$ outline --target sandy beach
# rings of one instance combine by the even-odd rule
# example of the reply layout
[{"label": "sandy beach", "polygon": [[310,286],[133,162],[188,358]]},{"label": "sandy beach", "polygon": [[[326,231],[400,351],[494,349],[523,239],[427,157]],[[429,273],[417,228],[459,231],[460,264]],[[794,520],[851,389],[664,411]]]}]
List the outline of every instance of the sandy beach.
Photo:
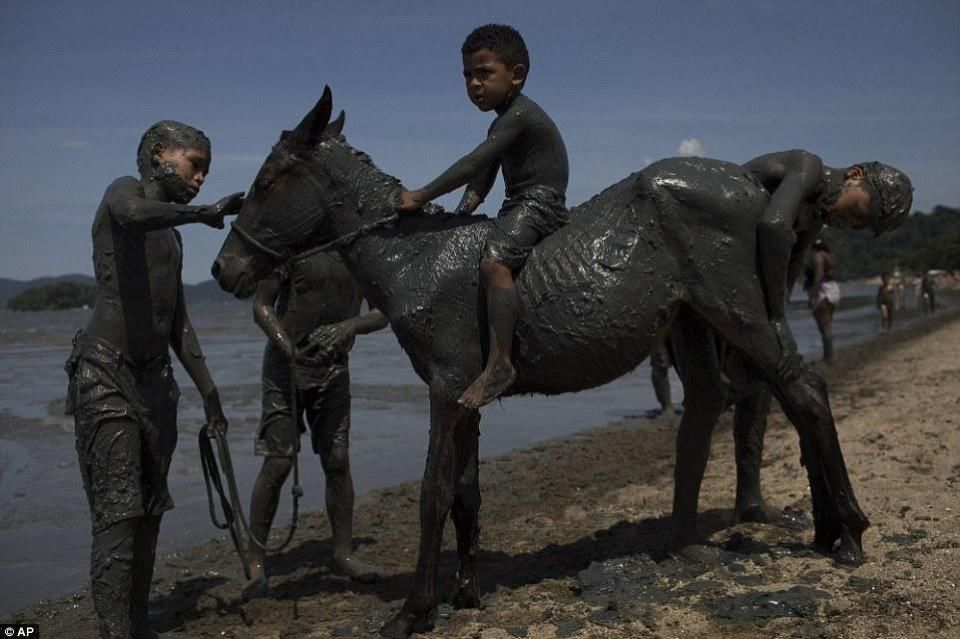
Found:
[{"label": "sandy beach", "polygon": [[[671,508],[674,434],[680,417],[627,420],[481,462],[483,609],[457,610],[442,604],[432,637],[498,639],[685,637],[957,637],[960,625],[960,322],[955,311],[918,323],[897,333],[840,351],[837,363],[823,370],[831,385],[831,400],[854,489],[872,524],[864,538],[867,562],[856,568],[844,567],[811,550],[812,526],[788,528],[753,524],[731,525],[734,472],[730,412],[718,425],[701,500],[700,531],[723,550],[721,564],[708,568],[666,558],[662,546]],[[411,585],[418,535],[418,483],[410,482],[358,498],[355,527],[361,556],[382,562],[390,576],[376,585],[357,585],[330,571],[329,530],[322,512],[306,515],[291,547],[270,561],[274,598],[246,602],[239,596],[244,578],[229,541],[221,539],[158,559],[152,604],[157,630],[180,630],[192,637],[310,638],[371,636],[398,607]],[[795,433],[778,409],[770,417],[763,476],[768,503],[809,515],[810,502]],[[16,615],[17,621],[40,623],[43,638],[97,636],[88,592],[70,597],[41,603]],[[448,522],[440,592],[449,586],[454,568],[452,525]]]}]

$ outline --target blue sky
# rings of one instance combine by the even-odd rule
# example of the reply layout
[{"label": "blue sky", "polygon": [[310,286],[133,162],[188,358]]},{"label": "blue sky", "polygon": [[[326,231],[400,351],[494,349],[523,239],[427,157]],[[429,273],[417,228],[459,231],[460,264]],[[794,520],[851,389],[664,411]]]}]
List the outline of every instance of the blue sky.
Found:
[{"label": "blue sky", "polygon": [[[807,148],[835,167],[875,158],[905,170],[915,182],[915,209],[929,211],[936,203],[960,207],[960,1],[948,0],[833,2],[760,1],[422,2],[108,2],[4,0],[0,12],[0,277],[22,279],[73,272],[92,273],[90,225],[106,184],[119,175],[135,174],[135,149],[143,129],[161,118],[179,119],[204,129],[213,142],[213,167],[197,204],[246,188],[282,129],[293,127],[329,83],[337,109],[347,110],[347,139],[411,188],[420,187],[481,140],[491,119],[468,103],[462,86],[459,48],[464,36],[478,24],[503,21],[521,29],[531,53],[531,74],[525,90],[553,116],[566,140],[572,167],[568,202],[575,205],[655,159],[689,153],[741,162],[768,151]],[[226,231],[182,226],[186,249],[184,279],[191,284],[205,279]],[[502,193],[500,180],[483,210],[494,214]],[[455,193],[440,201],[448,206],[458,201]]]}]

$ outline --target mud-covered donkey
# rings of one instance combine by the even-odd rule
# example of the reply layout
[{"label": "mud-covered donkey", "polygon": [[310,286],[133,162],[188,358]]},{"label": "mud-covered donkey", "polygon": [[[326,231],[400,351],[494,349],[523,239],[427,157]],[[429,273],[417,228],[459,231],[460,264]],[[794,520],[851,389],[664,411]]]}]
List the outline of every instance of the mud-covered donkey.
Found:
[{"label": "mud-covered donkey", "polygon": [[[537,247],[516,280],[522,297],[514,345],[514,362],[519,376],[510,394],[574,392],[604,384],[634,369],[668,329],[682,333],[690,358],[688,369],[702,372],[685,381],[686,406],[697,406],[702,396],[715,403],[719,373],[715,336],[734,347],[748,364],[749,374],[763,377],[798,432],[812,490],[817,543],[855,561],[862,558],[861,537],[869,522],[858,506],[848,477],[823,380],[807,367],[789,381],[780,376],[781,342],[769,322],[763,289],[757,274],[756,228],[770,195],[738,165],[698,157],[660,161],[614,185],[572,211],[571,222]],[[449,512],[456,526],[459,567],[455,604],[475,607],[481,598],[477,580],[480,493],[478,478],[479,412],[458,407],[457,398],[482,369],[487,341],[476,267],[490,223],[484,219],[426,212],[395,221],[401,184],[377,169],[366,155],[350,147],[342,136],[343,114],[331,124],[332,98],[328,89],[295,130],[284,133],[264,163],[214,264],[213,274],[224,289],[243,297],[283,259],[316,246],[336,245],[372,303],[384,312],[419,376],[429,385],[431,408],[430,440],[420,499],[421,538],[414,585],[401,610],[382,630],[384,635],[405,637],[428,624],[437,603],[437,574],[443,526]],[[692,523],[713,423],[680,432],[677,477],[686,476],[686,497],[675,503],[675,518]]]}]

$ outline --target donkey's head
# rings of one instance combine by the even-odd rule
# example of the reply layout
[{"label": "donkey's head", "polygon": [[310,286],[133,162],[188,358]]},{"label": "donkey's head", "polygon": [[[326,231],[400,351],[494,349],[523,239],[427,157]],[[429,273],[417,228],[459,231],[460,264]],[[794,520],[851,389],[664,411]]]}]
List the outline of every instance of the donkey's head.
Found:
[{"label": "donkey's head", "polygon": [[332,97],[329,88],[325,88],[322,97],[294,130],[284,132],[259,171],[239,213],[213,265],[212,273],[222,288],[240,297],[246,297],[254,291],[256,284],[293,255],[336,239],[351,236],[360,226],[364,207],[365,189],[375,188],[368,178],[371,174],[379,174],[365,156],[349,147],[341,136],[345,116],[343,112],[331,123]]}]

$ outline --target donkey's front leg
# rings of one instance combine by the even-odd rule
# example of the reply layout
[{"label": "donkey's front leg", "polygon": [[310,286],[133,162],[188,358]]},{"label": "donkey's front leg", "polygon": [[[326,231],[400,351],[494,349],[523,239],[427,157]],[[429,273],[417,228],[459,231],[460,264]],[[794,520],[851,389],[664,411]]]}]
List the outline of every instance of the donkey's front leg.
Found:
[{"label": "donkey's front leg", "polygon": [[462,410],[457,411],[456,404],[437,398],[431,392],[431,416],[430,439],[425,471],[422,482],[420,500],[420,547],[413,590],[408,596],[401,609],[380,631],[380,635],[394,639],[405,639],[415,632],[422,632],[432,629],[437,603],[437,574],[444,523],[453,503],[455,492],[455,470],[457,466],[457,455],[455,435],[457,418]]},{"label": "donkey's front leg", "polygon": [[453,507],[452,517],[456,527],[458,563],[456,587],[453,597],[453,604],[459,608],[475,608],[480,606],[480,595],[478,563],[479,559],[479,514],[481,499],[479,483],[479,411],[461,409],[455,432],[457,459],[455,474],[456,490]]}]

